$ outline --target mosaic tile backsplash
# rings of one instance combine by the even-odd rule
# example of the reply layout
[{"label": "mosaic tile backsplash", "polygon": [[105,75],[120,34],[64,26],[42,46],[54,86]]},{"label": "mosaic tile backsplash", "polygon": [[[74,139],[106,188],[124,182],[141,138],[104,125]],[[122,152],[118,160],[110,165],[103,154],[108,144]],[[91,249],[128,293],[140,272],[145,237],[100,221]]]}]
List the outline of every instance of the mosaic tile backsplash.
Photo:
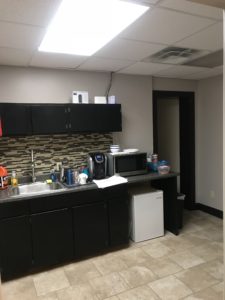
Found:
[{"label": "mosaic tile backsplash", "polygon": [[4,137],[0,138],[0,165],[5,166],[7,169],[10,176],[12,171],[16,169],[18,176],[26,176],[31,175],[31,149],[34,149],[35,163],[35,170],[37,175],[48,174],[55,167],[57,162],[63,162],[68,166],[74,168],[79,168],[87,165],[87,153],[97,151],[108,152],[109,148],[112,143],[112,134],[110,133],[105,134],[91,133],[92,134],[50,135],[41,135],[21,137]]}]

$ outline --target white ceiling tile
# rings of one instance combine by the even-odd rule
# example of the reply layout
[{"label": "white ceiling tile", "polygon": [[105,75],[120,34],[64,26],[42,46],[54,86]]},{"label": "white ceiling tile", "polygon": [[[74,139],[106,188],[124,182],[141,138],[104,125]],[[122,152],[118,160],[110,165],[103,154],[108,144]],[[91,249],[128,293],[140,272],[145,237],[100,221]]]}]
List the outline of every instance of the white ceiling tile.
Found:
[{"label": "white ceiling tile", "polygon": [[183,79],[199,80],[202,79],[213,77],[218,75],[222,75],[223,73],[223,66],[220,66],[209,70],[196,73],[189,75],[184,76]]},{"label": "white ceiling tile", "polygon": [[154,75],[159,76],[171,78],[184,78],[184,76],[200,72],[208,70],[211,70],[208,68],[196,67],[180,65],[177,65],[161,71],[155,73]]},{"label": "white ceiling tile", "polygon": [[11,22],[29,24],[41,26],[46,26],[49,22],[53,16],[57,9],[61,1],[62,0],[0,0],[0,20],[8,21]]},{"label": "white ceiling tile", "polygon": [[194,48],[195,49],[200,49],[204,50],[215,51],[223,48],[223,24],[224,23],[220,22],[211,26],[206,29],[195,34],[175,44],[178,46]]},{"label": "white ceiling tile", "polygon": [[151,11],[151,10],[145,14],[139,19],[120,34],[120,37],[142,41],[159,43],[166,44],[173,44],[184,38],[189,36],[211,25],[216,22],[210,19],[193,16],[186,14],[168,10],[156,8]]},{"label": "white ceiling tile", "polygon": [[78,67],[77,70],[87,70],[104,71],[115,72],[131,64],[132,62],[133,61],[122,60],[106,59],[94,57],[93,57],[91,58],[90,58]]},{"label": "white ceiling tile", "polygon": [[23,49],[31,50],[32,49],[34,50],[38,48],[43,37],[45,32],[45,30],[37,27],[29,26],[18,24],[4,22],[0,22],[0,47],[5,47]]},{"label": "white ceiling tile", "polygon": [[185,12],[188,13],[205,17],[213,18],[219,20],[223,20],[223,10],[215,7],[194,3],[192,3],[185,0],[165,0],[161,2],[160,2],[159,6]]},{"label": "white ceiling tile", "polygon": [[167,46],[168,45],[163,45],[147,43],[143,42],[133,41],[124,39],[116,38],[111,42],[103,48],[97,52],[94,56],[99,57],[111,58],[120,59],[124,59],[138,61],[146,57],[159,51]]},{"label": "white ceiling tile", "polygon": [[142,62],[138,62],[130,66],[119,71],[119,73],[127,74],[131,74],[148,75],[152,75],[155,73],[168,68],[171,66],[163,64],[148,63]]},{"label": "white ceiling tile", "polygon": [[57,68],[75,68],[78,66],[87,59],[87,57],[81,56],[71,55],[61,54],[51,53],[39,52],[37,51],[32,58],[31,63],[30,61],[30,66],[42,67]]},{"label": "white ceiling tile", "polygon": [[7,48],[0,48],[0,65],[5,65],[24,66],[28,66],[30,60],[32,56],[32,51],[28,51],[19,49]]}]

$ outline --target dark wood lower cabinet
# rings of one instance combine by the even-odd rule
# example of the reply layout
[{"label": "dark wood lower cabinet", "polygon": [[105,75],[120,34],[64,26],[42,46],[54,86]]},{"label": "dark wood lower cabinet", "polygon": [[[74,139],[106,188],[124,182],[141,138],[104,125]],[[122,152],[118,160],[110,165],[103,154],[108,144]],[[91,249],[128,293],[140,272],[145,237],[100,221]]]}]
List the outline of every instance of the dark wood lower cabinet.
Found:
[{"label": "dark wood lower cabinet", "polygon": [[129,213],[129,200],[128,195],[124,195],[123,197],[114,198],[108,200],[108,204],[109,224],[110,231],[109,233],[110,237],[109,238],[109,242],[110,246],[118,246],[123,244],[128,243],[129,237],[129,225],[128,221]]},{"label": "dark wood lower cabinet", "polygon": [[33,248],[34,266],[37,267],[56,264],[71,260],[73,257],[73,242],[72,223],[72,219],[71,212],[68,208],[44,213],[40,213],[31,215],[32,234]]},{"label": "dark wood lower cabinet", "polygon": [[73,225],[74,237],[75,257],[81,257],[94,254],[99,251],[105,249],[108,245],[108,223],[107,208],[107,204],[103,202],[99,202],[101,203],[96,203],[79,206],[73,208]]},{"label": "dark wood lower cabinet", "polygon": [[9,279],[18,275],[27,273],[36,269],[58,264],[87,256],[95,255],[97,253],[108,249],[112,246],[118,246],[128,242],[128,200],[127,187],[123,185],[116,188],[108,188],[104,190],[98,190],[69,193],[29,199],[7,203],[0,203],[0,270],[4,279]]},{"label": "dark wood lower cabinet", "polygon": [[31,268],[32,264],[32,246],[30,225],[29,216],[21,216],[0,220],[0,262],[2,278],[6,279],[10,277],[19,275],[27,271]]}]

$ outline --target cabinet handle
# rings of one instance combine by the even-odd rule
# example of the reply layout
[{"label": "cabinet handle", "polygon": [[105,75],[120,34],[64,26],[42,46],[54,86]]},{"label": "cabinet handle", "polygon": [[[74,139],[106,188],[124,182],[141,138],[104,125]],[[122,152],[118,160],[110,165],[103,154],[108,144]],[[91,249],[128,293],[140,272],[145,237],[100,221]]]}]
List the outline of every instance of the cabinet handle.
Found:
[{"label": "cabinet handle", "polygon": [[71,124],[70,122],[69,127],[71,130]]},{"label": "cabinet handle", "polygon": [[68,124],[66,124],[66,129],[68,129]]},{"label": "cabinet handle", "polygon": [[70,112],[70,106],[68,109],[68,112]]},{"label": "cabinet handle", "polygon": [[65,108],[65,113],[67,113],[67,108]]}]

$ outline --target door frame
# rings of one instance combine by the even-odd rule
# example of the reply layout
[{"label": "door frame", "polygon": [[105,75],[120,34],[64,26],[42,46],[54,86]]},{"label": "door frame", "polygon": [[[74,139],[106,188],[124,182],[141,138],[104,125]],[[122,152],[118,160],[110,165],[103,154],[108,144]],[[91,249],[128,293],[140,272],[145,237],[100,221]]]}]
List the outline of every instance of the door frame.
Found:
[{"label": "door frame", "polygon": [[195,198],[196,194],[195,177],[195,93],[193,92],[166,91],[155,90],[153,93],[153,149],[154,153],[158,153],[158,126],[157,122],[158,100],[159,99],[165,98],[165,101],[169,101],[171,99],[178,98],[179,104],[179,126],[180,162],[180,192],[186,195],[184,203],[185,208],[192,210],[195,209]]}]

